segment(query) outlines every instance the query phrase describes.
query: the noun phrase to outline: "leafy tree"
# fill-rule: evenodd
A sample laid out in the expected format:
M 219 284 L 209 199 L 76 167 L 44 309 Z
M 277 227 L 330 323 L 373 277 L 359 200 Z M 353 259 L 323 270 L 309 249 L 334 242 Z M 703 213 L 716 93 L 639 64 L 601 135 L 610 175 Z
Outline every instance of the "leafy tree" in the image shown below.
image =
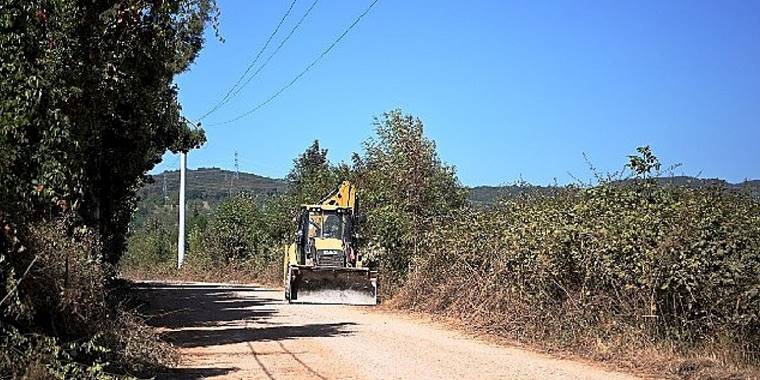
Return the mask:
M 334 190 L 340 180 L 345 178 L 340 176 L 339 170 L 331 165 L 327 156 L 328 151 L 320 147 L 319 141 L 315 140 L 308 148 L 293 161 L 293 167 L 287 177 L 289 183 L 287 193 L 274 197 L 263 204 L 262 216 L 266 222 L 267 237 L 270 245 L 275 246 L 287 241 L 294 229 L 292 218 L 301 204 L 316 203 L 323 197 Z
M 239 261 L 252 258 L 265 252 L 264 242 L 265 238 L 264 228 L 260 212 L 253 197 L 242 194 L 227 199 L 220 204 L 209 224 L 207 231 L 207 248 L 212 259 L 223 262 Z
M 297 204 L 304 203 L 313 203 L 319 201 L 324 196 L 333 190 L 339 180 L 327 157 L 328 149 L 322 149 L 317 139 L 301 155 L 294 160 L 294 166 L 287 177 L 291 187 L 289 193 L 293 197 Z
M 187 151 L 205 142 L 202 130 L 191 128 L 181 116 L 174 77 L 188 68 L 202 47 L 204 26 L 214 18 L 214 0 L 102 0 L 6 0 L 0 3 L 0 220 L 0 325 L 0 335 L 34 333 L 50 344 L 44 347 L 64 347 L 56 339 L 71 340 L 68 349 L 45 348 L 46 352 L 76 352 L 78 346 L 100 331 L 112 331 L 105 316 L 114 314 L 108 308 L 104 284 L 124 250 L 128 223 L 135 204 L 135 192 L 148 172 L 166 151 Z M 57 366 L 49 362 L 55 359 L 97 363 L 97 355 L 89 353 L 73 356 L 41 353 L 42 347 L 34 352 L 44 356 L 0 361 L 0 377 L 7 373 L 24 377 L 25 361 L 38 363 L 52 374 Z M 81 371 L 95 378 L 101 370 L 115 368 L 100 364 Z M 14 346 L 0 349 L 4 352 L 24 352 Z M 14 338 L 2 341 L 14 345 L 22 343 Z M 103 311 L 82 314 L 83 309 Z M 85 378 L 69 373 L 63 377 Z M 131 369 L 135 365 L 121 362 Z
M 132 232 L 129 238 L 129 248 L 121 263 L 121 267 L 139 268 L 148 267 L 166 269 L 172 268 L 176 265 L 177 235 L 176 222 L 174 219 L 176 212 L 161 212 L 153 215 L 138 229 Z
M 0 155 L 3 159 L 1 210 L 4 224 L 23 223 L 43 215 L 56 215 L 69 210 L 75 211 L 85 224 L 95 229 L 103 239 L 105 260 L 115 264 L 123 250 L 127 226 L 134 203 L 134 194 L 146 172 L 158 163 L 166 150 L 187 151 L 204 142 L 204 132 L 190 128 L 180 115 L 174 76 L 187 69 L 201 49 L 203 25 L 210 20 L 213 4 L 208 0 L 140 1 L 9 1 L 3 3 L 0 21 L 0 93 Z
M 263 222 L 269 244 L 273 246 L 278 246 L 286 242 L 292 236 L 294 227 L 292 221 L 295 205 L 292 200 L 288 195 L 281 195 L 268 199 L 262 206 L 261 210 Z
M 645 179 L 650 178 L 654 175 L 660 175 L 661 164 L 658 159 L 654 154 L 649 146 L 643 146 L 636 149 L 637 155 L 628 155 L 629 161 L 627 167 L 631 169 L 637 177 Z
M 392 110 L 374 121 L 377 136 L 364 142 L 364 156 L 354 155 L 354 178 L 361 192 L 361 205 L 368 219 L 364 229 L 365 239 L 378 243 L 383 250 L 382 262 L 387 275 L 396 275 L 399 279 L 404 277 L 414 257 L 421 254 L 419 236 L 428 228 L 435 217 L 463 207 L 466 203 L 466 193 L 459 183 L 453 167 L 443 164 L 437 154 L 435 143 L 424 135 L 423 121 L 410 115 L 405 115 L 399 110 Z

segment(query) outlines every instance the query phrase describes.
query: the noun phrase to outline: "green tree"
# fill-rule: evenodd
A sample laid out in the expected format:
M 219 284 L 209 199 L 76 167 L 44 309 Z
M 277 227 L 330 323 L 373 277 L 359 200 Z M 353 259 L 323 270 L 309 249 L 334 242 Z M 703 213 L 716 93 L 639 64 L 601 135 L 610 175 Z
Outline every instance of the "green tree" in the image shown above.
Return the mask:
M 287 177 L 291 187 L 289 193 L 294 199 L 296 204 L 317 202 L 335 188 L 339 180 L 333 167 L 331 166 L 327 156 L 328 150 L 321 148 L 318 140 L 315 140 L 301 155 L 294 160 L 294 166 Z
M 435 143 L 425 136 L 422 120 L 409 115 L 405 115 L 399 110 L 393 110 L 374 120 L 374 124 L 377 136 L 364 142 L 364 156 L 353 155 L 353 178 L 359 188 L 362 207 L 368 218 L 363 231 L 366 239 L 379 244 L 383 251 L 381 260 L 385 273 L 403 279 L 415 257 L 421 254 L 419 236 L 430 226 L 433 218 L 462 207 L 466 204 L 466 193 L 459 183 L 453 167 L 443 164 L 437 154 Z
M 209 223 L 207 231 L 207 248 L 212 260 L 225 263 L 250 259 L 263 255 L 266 250 L 264 244 L 266 236 L 260 212 L 254 199 L 247 195 L 241 194 L 224 200 L 218 207 Z
M 332 191 L 343 178 L 338 175 L 342 173 L 329 162 L 327 149 L 320 148 L 319 140 L 315 140 L 308 148 L 293 161 L 293 167 L 287 177 L 289 183 L 287 192 L 271 199 L 264 204 L 262 213 L 266 223 L 267 236 L 270 246 L 276 246 L 287 241 L 294 229 L 292 219 L 301 204 L 315 203 Z
M 181 116 L 174 77 L 188 68 L 203 45 L 203 28 L 214 18 L 214 0 L 103 0 L 4 0 L 0 4 L 0 204 L 0 300 L 0 337 L 14 331 L 29 338 L 29 331 L 46 343 L 41 357 L 0 361 L 0 377 L 7 373 L 24 377 L 25 360 L 38 363 L 52 373 L 58 370 L 49 357 L 95 363 L 95 354 L 66 356 L 76 351 L 75 346 L 104 331 L 114 330 L 107 312 L 105 282 L 124 251 L 128 225 L 135 203 L 135 193 L 145 176 L 166 151 L 187 151 L 205 142 L 202 130 L 191 128 Z M 58 338 L 69 340 L 73 348 L 57 349 Z M 25 352 L 21 346 L 0 349 L 4 352 Z M 81 314 L 82 307 L 99 311 Z M 71 378 L 85 378 L 81 375 L 58 375 Z M 97 376 L 97 368 L 88 373 L 90 377 Z M 2 341 L 17 344 L 21 340 Z
M 205 140 L 202 131 L 190 128 L 181 116 L 174 77 L 188 68 L 201 48 L 204 24 L 210 19 L 213 6 L 210 0 L 138 1 L 9 1 L 1 5 L 0 32 L 0 93 L 0 155 L 3 159 L 1 208 L 4 224 L 24 223 L 40 215 L 54 215 L 73 209 L 88 226 L 99 232 L 104 245 L 104 258 L 111 263 L 117 262 L 124 247 L 127 226 L 134 204 L 134 195 L 146 172 L 158 163 L 166 150 L 185 151 L 196 147 Z

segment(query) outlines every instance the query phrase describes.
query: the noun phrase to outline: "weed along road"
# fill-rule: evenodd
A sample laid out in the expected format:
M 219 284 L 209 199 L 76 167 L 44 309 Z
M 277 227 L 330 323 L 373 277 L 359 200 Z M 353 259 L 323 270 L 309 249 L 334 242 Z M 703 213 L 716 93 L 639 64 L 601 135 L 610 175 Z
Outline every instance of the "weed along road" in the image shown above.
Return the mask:
M 247 285 L 196 283 L 144 283 L 140 291 L 145 302 L 144 312 L 151 316 L 148 322 L 159 329 L 164 337 L 179 348 L 182 356 L 179 367 L 157 377 L 161 379 L 514 379 L 633 379 L 630 375 L 611 372 L 588 364 L 560 359 L 514 347 L 497 345 L 477 339 L 416 317 L 364 307 L 329 305 L 289 305 L 283 301 L 282 291 Z

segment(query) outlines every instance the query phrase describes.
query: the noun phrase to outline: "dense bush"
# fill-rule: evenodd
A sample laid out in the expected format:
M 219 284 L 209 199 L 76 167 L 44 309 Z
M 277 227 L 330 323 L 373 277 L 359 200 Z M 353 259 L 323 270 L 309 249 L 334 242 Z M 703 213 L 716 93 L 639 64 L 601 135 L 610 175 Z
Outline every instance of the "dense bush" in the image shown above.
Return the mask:
M 196 207 L 190 208 L 187 223 L 187 243 L 185 261 L 181 271 L 176 271 L 177 245 L 177 208 L 160 206 L 152 210 L 147 219 L 138 225 L 130 236 L 128 250 L 120 266 L 121 273 L 130 277 L 139 278 L 157 277 L 220 281 L 231 278 L 226 272 L 240 272 L 233 275 L 235 280 L 252 281 L 263 276 L 271 278 L 272 263 L 276 261 L 279 265 L 277 271 L 281 271 L 281 223 L 283 209 L 279 199 L 258 200 L 244 192 L 223 200 L 216 208 L 208 210 Z
M 162 207 L 155 210 L 131 232 L 128 241 L 128 250 L 120 262 L 119 267 L 138 268 L 151 268 L 156 271 L 165 272 L 170 270 L 176 266 L 176 261 L 178 237 L 177 224 L 177 207 Z M 194 228 L 193 219 L 188 220 L 188 239 L 192 244 Z
M 71 217 L 40 223 L 20 231 L 19 240 L 28 244 L 17 255 L 15 263 L 23 263 L 24 270 L 19 274 L 21 280 L 13 282 L 11 277 L 6 279 L 5 295 L 0 302 L 6 322 L 0 321 L 0 375 L 16 378 L 28 377 L 37 378 L 106 378 L 110 372 L 146 374 L 160 365 L 170 364 L 173 358 L 167 346 L 159 341 L 150 329 L 118 306 L 119 299 L 107 283 L 108 264 L 103 263 L 98 235 L 87 227 L 74 227 Z M 13 272 L 15 268 L 0 258 L 0 266 Z
M 519 196 L 486 210 L 464 210 L 436 220 L 436 227 L 426 235 L 425 255 L 397 300 L 401 306 L 456 317 L 468 324 L 523 341 L 595 354 L 607 350 L 634 351 L 639 344 L 660 344 L 684 350 L 712 347 L 714 355 L 726 355 L 737 362 L 757 363 L 760 350 L 760 204 L 746 195 L 733 193 L 721 188 L 695 188 L 659 186 L 647 177 L 656 160 L 637 168 L 643 155 L 632 159 L 631 166 L 640 174 L 637 180 L 604 183 L 590 188 L 557 188 L 553 194 Z
M 114 267 L 124 251 L 128 225 L 135 202 L 135 193 L 145 176 L 167 150 L 184 151 L 198 146 L 205 140 L 202 130 L 190 128 L 181 116 L 174 76 L 188 69 L 203 44 L 203 28 L 212 19 L 214 0 L 176 0 L 155 2 L 32 0 L 7 0 L 0 4 L 0 195 L 0 377 L 78 378 L 102 376 L 108 371 L 128 372 L 142 370 L 142 359 L 130 356 L 142 330 L 119 312 L 107 286 L 113 279 Z M 143 336 L 146 351 L 155 352 L 148 334 Z M 151 354 L 141 358 L 151 361 Z
M 433 218 L 464 206 L 466 202 L 466 194 L 456 176 L 454 168 L 442 163 L 437 153 L 435 143 L 424 135 L 422 120 L 393 109 L 374 121 L 376 136 L 365 141 L 363 154 L 354 156 L 353 165 L 347 172 L 358 188 L 361 212 L 366 216 L 366 223 L 361 226 L 361 242 L 366 250 L 371 246 L 376 247 L 382 273 L 384 291 L 391 293 L 402 284 L 414 259 L 422 253 L 420 237 L 435 226 L 430 223 Z
M 253 198 L 242 194 L 224 200 L 216 210 L 208 225 L 205 234 L 205 242 L 206 254 L 218 261 L 226 263 L 256 258 L 268 254 L 267 237 L 261 214 Z

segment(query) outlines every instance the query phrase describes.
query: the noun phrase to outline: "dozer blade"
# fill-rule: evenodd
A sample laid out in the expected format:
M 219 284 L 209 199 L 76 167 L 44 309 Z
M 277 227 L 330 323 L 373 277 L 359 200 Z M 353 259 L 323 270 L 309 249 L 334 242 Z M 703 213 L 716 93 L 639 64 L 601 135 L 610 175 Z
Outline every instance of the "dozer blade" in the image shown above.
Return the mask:
M 348 268 L 329 268 L 299 267 L 291 281 L 291 303 L 345 304 L 352 305 L 377 305 L 377 282 L 373 273 L 366 269 Z

